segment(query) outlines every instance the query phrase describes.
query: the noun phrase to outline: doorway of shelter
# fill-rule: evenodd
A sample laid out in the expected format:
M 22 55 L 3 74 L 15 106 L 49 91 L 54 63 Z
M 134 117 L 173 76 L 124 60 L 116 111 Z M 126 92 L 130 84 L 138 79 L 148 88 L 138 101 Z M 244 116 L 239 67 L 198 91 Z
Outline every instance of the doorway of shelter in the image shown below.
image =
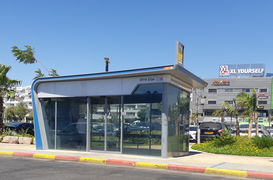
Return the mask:
M 93 150 L 102 151 L 121 152 L 121 148 L 120 144 L 121 142 L 120 138 L 121 130 L 120 132 L 121 124 L 121 96 L 115 96 L 113 97 L 91 97 L 90 100 L 90 150 L 93 151 Z

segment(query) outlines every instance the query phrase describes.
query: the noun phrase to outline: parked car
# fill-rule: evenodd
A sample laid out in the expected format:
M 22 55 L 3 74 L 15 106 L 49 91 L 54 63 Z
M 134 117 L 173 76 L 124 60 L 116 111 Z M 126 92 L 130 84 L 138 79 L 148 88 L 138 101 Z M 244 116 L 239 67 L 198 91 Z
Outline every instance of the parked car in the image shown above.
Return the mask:
M 126 132 L 137 131 L 141 131 L 143 132 L 149 130 L 153 131 L 154 130 L 159 130 L 160 132 L 161 128 L 161 124 L 157 122 L 140 122 L 134 125 L 131 125 L 126 128 Z
M 207 141 L 205 140 L 211 137 L 215 137 L 216 135 L 220 135 L 222 133 L 226 130 L 230 131 L 228 130 L 230 129 L 226 126 L 227 125 L 221 122 L 204 122 L 199 125 L 200 131 L 200 142 L 202 142 Z
M 270 132 L 270 136 L 273 137 L 273 129 L 271 129 Z
M 189 129 L 189 136 L 190 140 L 191 140 L 195 141 L 196 140 L 196 136 L 197 126 L 190 126 Z
M 27 134 L 34 135 L 34 124 L 30 123 L 13 123 L 11 124 L 6 126 L 5 128 L 6 130 L 9 129 L 13 131 L 16 131 L 18 134 L 23 129 L 24 131 L 28 129 Z
M 240 132 L 240 136 L 248 136 L 249 124 L 241 124 L 239 127 Z M 264 136 L 268 136 L 269 134 L 267 130 L 265 129 L 264 125 L 258 124 L 259 134 L 258 136 L 260 137 Z M 256 127 L 254 123 L 252 127 L 252 132 L 251 137 L 257 136 L 256 135 Z M 236 130 L 234 130 L 231 134 L 231 135 L 236 136 Z

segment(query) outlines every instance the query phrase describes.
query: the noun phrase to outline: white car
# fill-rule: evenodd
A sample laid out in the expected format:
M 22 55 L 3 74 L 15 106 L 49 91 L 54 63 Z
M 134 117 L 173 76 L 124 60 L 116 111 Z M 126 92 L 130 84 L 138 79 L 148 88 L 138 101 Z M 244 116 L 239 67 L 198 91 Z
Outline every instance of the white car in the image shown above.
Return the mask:
M 270 133 L 269 131 L 271 137 L 273 137 L 273 129 L 270 129 Z
M 189 136 L 190 140 L 194 140 L 195 142 L 196 138 L 196 134 L 197 126 L 189 126 L 189 134 L 190 138 Z
M 240 132 L 240 136 L 248 136 L 248 134 L 249 124 L 241 124 L 239 127 Z M 259 131 L 259 135 L 258 136 L 260 137 L 264 136 L 268 136 L 269 134 L 267 130 L 265 129 L 264 125 L 258 124 Z M 254 123 L 252 127 L 252 132 L 251 137 L 252 137 L 256 136 L 256 127 Z M 236 136 L 236 130 L 233 130 L 231 133 L 231 135 Z

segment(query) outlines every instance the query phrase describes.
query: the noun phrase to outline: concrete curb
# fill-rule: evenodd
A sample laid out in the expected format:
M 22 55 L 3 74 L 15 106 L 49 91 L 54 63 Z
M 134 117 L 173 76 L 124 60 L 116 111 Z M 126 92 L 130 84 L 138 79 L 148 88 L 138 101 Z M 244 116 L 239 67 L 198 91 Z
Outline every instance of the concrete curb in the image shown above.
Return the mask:
M 269 179 L 273 179 L 273 173 L 256 172 L 250 171 L 229 170 L 227 169 L 207 168 L 203 167 L 185 166 L 180 165 L 162 164 L 142 162 L 130 161 L 123 160 L 107 159 L 90 158 L 86 157 L 74 156 L 60 155 L 42 154 L 34 153 L 18 152 L 4 151 L 0 151 L 0 155 L 7 156 L 24 157 L 28 157 L 44 159 L 57 160 L 70 161 L 79 162 L 92 163 L 101 164 L 118 165 L 136 167 L 147 168 L 167 170 L 174 170 L 178 171 L 191 172 L 211 174 L 240 177 L 257 178 Z

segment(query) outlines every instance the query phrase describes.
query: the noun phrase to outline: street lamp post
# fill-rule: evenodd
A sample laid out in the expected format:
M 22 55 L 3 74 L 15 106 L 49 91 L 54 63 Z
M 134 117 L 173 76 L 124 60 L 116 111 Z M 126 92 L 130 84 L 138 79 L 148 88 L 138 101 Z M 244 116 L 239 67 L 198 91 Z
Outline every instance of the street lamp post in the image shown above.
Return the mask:
M 106 72 L 108 72 L 109 62 L 110 64 L 110 59 L 106 57 L 104 59 L 106 63 Z

